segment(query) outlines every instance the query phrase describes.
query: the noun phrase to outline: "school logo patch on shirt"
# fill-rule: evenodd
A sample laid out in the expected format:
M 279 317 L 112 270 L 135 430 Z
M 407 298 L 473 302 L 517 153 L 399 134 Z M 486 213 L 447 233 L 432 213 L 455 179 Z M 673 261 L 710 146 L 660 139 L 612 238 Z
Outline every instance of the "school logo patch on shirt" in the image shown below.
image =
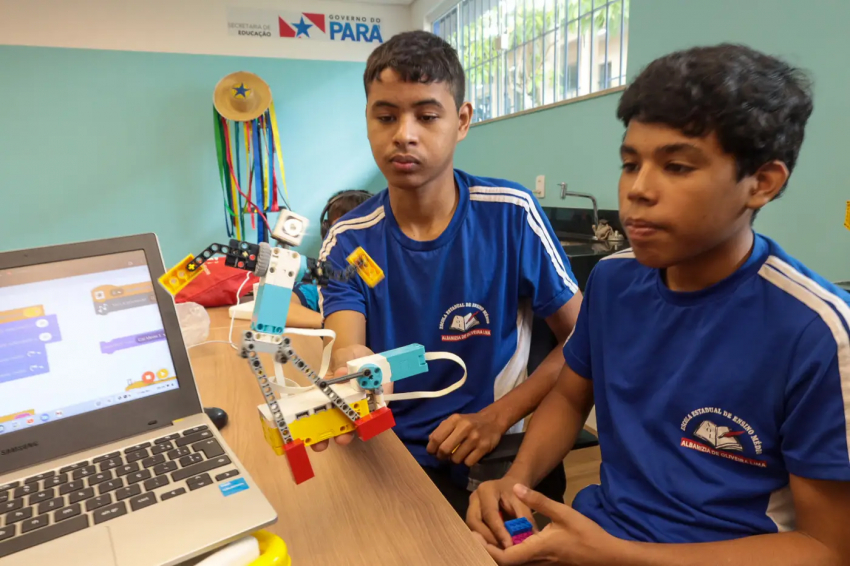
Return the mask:
M 464 340 L 472 336 L 491 336 L 491 331 L 488 327 L 490 323 L 490 315 L 484 307 L 476 303 L 458 303 L 447 310 L 442 317 L 439 326 L 442 341 L 447 342 Z
M 680 428 L 687 435 L 681 438 L 681 446 L 707 454 L 728 459 L 740 463 L 766 468 L 767 462 L 749 456 L 758 456 L 762 454 L 762 444 L 754 429 L 744 420 L 723 409 L 714 407 L 706 407 L 691 411 L 683 421 Z

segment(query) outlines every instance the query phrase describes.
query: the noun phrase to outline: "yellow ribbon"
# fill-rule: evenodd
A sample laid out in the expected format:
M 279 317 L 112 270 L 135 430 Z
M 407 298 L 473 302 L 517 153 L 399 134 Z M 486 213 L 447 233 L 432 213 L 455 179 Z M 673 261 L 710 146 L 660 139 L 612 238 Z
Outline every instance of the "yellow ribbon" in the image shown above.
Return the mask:
M 275 154 L 277 158 L 278 164 L 280 170 L 281 180 L 286 198 L 289 201 L 289 197 L 286 183 L 284 166 L 282 158 L 282 147 L 280 143 L 280 138 L 277 124 L 276 115 L 273 102 L 270 105 L 269 110 L 275 147 Z
M 241 211 L 238 206 L 239 200 L 239 194 L 237 190 L 238 181 L 233 168 L 228 167 L 231 178 L 232 201 L 234 205 L 234 210 L 238 211 L 234 218 L 234 224 L 236 235 L 236 239 L 242 240 L 241 231 Z M 228 135 L 228 144 L 231 148 L 231 162 L 235 162 L 235 156 L 236 144 L 235 135 Z M 225 124 L 229 131 L 230 128 L 230 121 L 226 119 Z
M 845 221 L 844 225 L 849 231 L 850 229 L 850 200 L 848 200 L 847 203 Z

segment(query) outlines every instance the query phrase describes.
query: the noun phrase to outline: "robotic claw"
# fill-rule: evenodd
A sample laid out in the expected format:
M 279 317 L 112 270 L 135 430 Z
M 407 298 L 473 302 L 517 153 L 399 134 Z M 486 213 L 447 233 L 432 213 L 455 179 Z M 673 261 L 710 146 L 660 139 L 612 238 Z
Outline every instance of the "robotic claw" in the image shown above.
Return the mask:
M 415 344 L 348 362 L 348 375 L 333 379 L 326 379 L 315 372 L 298 356 L 284 332 L 293 286 L 298 281 L 310 281 L 322 285 L 332 280 L 345 281 L 357 274 L 372 288 L 383 278 L 383 272 L 361 248 L 348 257 L 349 267 L 341 272 L 327 263 L 307 258 L 288 248 L 300 245 L 308 224 L 308 219 L 284 209 L 280 214 L 271 236 L 280 244 L 276 247 L 233 240 L 228 245 L 212 244 L 196 256 L 190 255 L 158 279 L 161 285 L 174 296 L 203 272 L 203 264 L 215 255 L 224 255 L 228 266 L 251 271 L 260 278 L 250 329 L 243 333 L 240 355 L 248 361 L 266 402 L 259 409 L 265 438 L 278 455 L 285 454 L 297 485 L 315 476 L 305 447 L 329 438 L 354 431 L 365 441 L 395 426 L 395 421 L 383 394 L 383 385 L 428 371 L 427 359 L 451 359 L 463 366 L 462 361 L 450 354 L 426 354 L 422 346 Z M 259 357 L 260 352 L 272 354 L 276 363 L 293 365 L 313 383 L 308 387 L 287 387 L 268 374 Z M 402 399 L 441 396 L 457 388 L 466 380 L 465 365 L 464 378 L 441 392 L 387 396 Z

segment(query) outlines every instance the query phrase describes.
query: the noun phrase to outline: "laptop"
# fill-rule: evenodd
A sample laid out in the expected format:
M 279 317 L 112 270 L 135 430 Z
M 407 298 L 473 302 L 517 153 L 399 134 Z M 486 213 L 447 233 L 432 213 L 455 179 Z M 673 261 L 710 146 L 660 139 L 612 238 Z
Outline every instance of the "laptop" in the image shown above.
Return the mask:
M 171 296 L 154 282 L 165 272 L 156 235 L 152 234 L 0 253 L 0 565 L 27 566 L 59 563 L 63 566 L 154 566 L 179 564 L 275 522 L 276 512 L 203 411 Z

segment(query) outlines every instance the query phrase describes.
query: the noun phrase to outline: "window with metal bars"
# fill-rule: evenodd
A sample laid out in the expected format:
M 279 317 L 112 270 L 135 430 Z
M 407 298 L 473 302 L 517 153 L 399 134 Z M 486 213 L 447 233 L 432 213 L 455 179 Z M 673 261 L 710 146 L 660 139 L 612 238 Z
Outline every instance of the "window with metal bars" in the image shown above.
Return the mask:
M 627 61 L 629 0 L 462 0 L 433 23 L 433 32 L 449 42 L 457 51 L 466 74 L 466 98 L 475 108 L 474 121 L 486 120 L 624 85 Z

